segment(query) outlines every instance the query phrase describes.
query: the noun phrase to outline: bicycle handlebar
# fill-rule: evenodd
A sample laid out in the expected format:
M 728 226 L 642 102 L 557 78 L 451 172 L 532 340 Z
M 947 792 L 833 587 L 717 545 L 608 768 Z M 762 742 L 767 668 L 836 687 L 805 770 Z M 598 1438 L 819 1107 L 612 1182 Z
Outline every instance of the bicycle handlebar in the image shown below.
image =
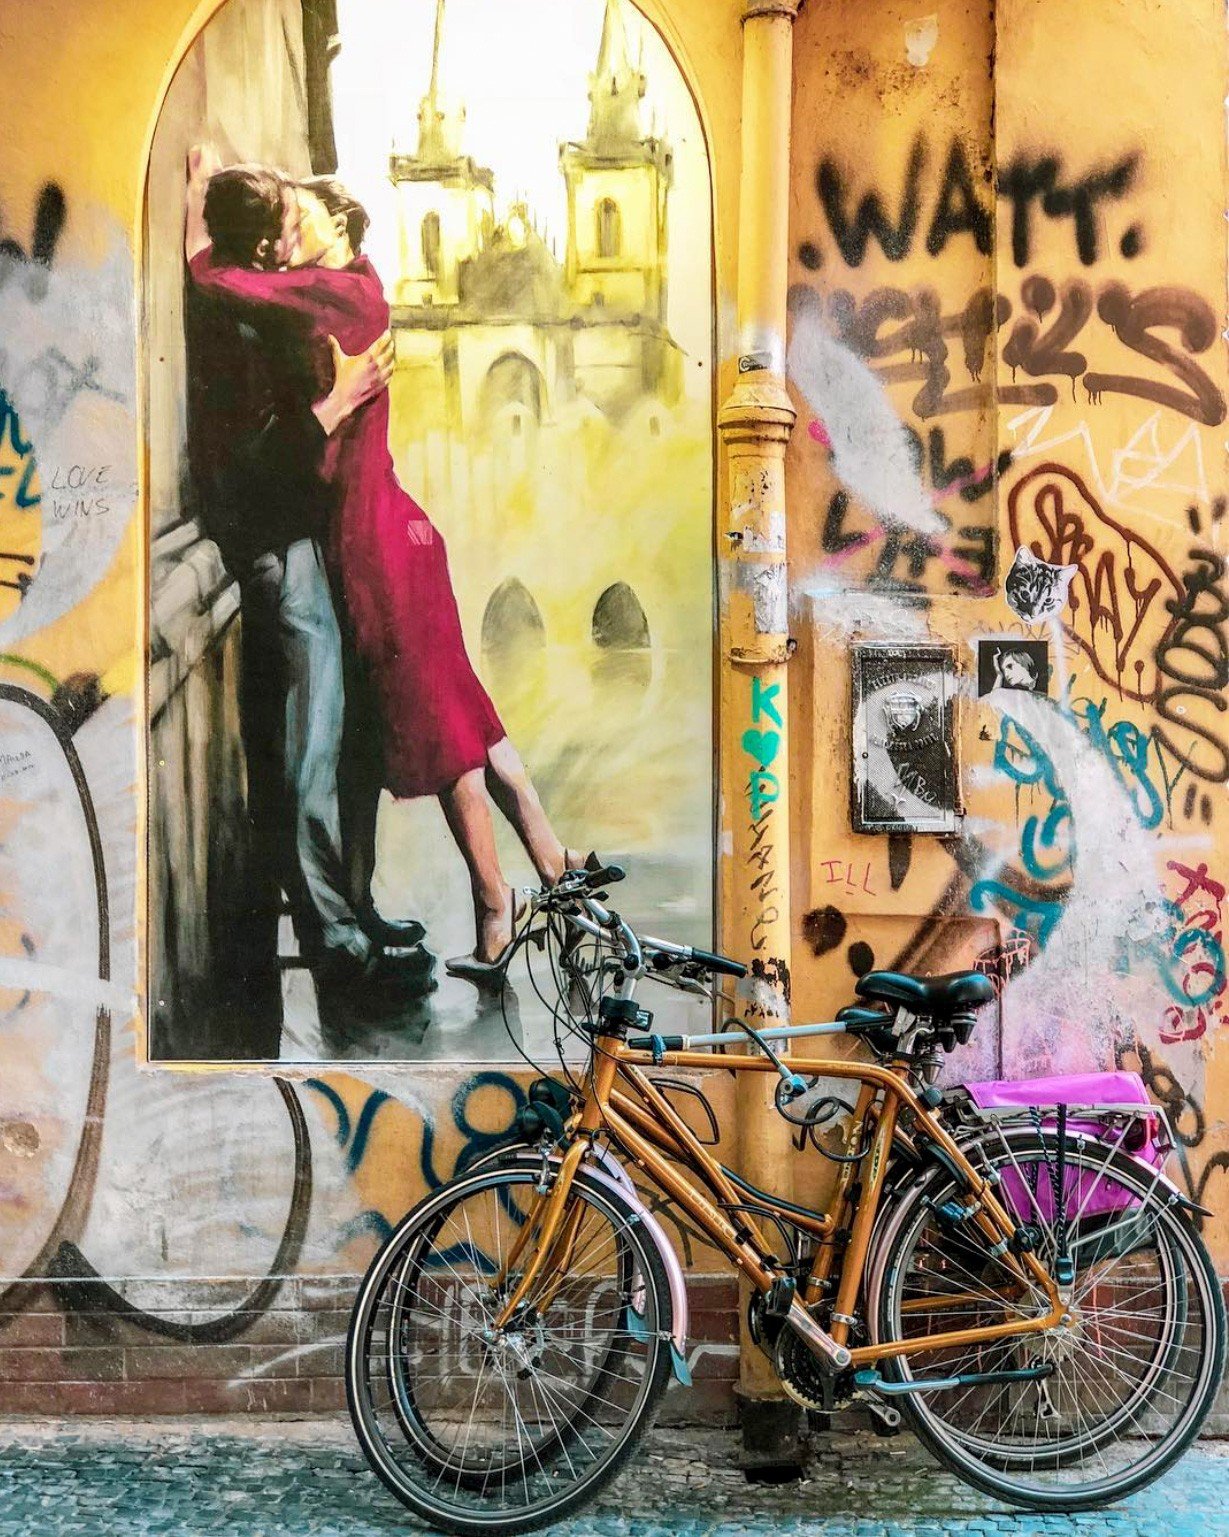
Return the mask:
M 615 933 L 621 941 L 625 957 L 634 963 L 634 969 L 642 970 L 646 951 L 652 957 L 655 971 L 663 971 L 678 966 L 692 966 L 710 973 L 743 978 L 749 969 L 742 963 L 718 953 L 637 934 L 619 914 L 606 908 L 598 899 L 600 887 L 625 879 L 623 867 L 613 864 L 592 869 L 567 871 L 556 885 L 538 894 L 537 900 L 542 907 L 560 909 L 569 921 L 590 934 Z
M 748 974 L 747 966 L 731 958 L 692 947 L 690 958 L 692 962 L 711 972 L 741 978 Z
M 594 870 L 585 869 L 586 884 L 594 888 L 604 885 L 617 883 L 623 881 L 626 877 L 626 873 L 622 867 L 614 863 Z

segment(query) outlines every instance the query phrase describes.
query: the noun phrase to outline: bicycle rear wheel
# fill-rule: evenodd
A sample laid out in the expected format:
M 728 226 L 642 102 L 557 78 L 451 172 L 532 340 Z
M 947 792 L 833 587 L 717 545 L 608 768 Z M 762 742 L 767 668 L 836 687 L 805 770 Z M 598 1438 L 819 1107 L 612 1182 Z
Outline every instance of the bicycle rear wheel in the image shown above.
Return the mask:
M 406 1506 L 439 1528 L 454 1533 L 521 1532 L 560 1518 L 592 1496 L 619 1469 L 651 1422 L 670 1372 L 668 1285 L 660 1257 L 619 1195 L 578 1173 L 563 1217 L 567 1238 L 562 1264 L 545 1268 L 505 1329 L 497 1330 L 494 1321 L 536 1252 L 537 1170 L 499 1167 L 451 1182 L 410 1213 L 376 1257 L 362 1283 L 351 1323 L 346 1362 L 349 1404 L 359 1442 L 373 1469 Z
M 999 1380 L 914 1392 L 899 1399 L 923 1442 L 965 1480 L 1006 1501 L 1037 1509 L 1085 1510 L 1122 1498 L 1162 1474 L 1187 1448 L 1212 1408 L 1225 1364 L 1225 1316 L 1219 1286 L 1204 1246 L 1151 1170 L 1091 1139 L 1069 1139 L 1065 1188 L 1071 1255 L 1076 1268 L 1067 1324 L 1041 1333 L 978 1344 L 955 1344 L 898 1358 L 888 1370 L 901 1383 L 1000 1374 Z M 1043 1291 L 1026 1285 L 961 1212 L 966 1198 L 960 1185 L 943 1171 L 909 1191 L 892 1217 L 867 1290 L 879 1340 L 918 1340 L 926 1336 L 1042 1316 L 1050 1310 Z M 1054 1202 L 1048 1181 L 1058 1144 L 1030 1130 L 999 1131 L 966 1152 L 999 1178 L 1001 1199 L 1037 1236 L 1039 1258 L 1052 1269 L 1056 1250 Z

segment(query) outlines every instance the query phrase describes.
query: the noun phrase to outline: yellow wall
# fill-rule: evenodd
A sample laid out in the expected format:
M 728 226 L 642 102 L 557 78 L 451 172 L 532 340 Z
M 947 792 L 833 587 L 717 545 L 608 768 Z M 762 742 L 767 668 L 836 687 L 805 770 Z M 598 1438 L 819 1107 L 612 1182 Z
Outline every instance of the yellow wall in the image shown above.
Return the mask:
M 1188 1185 L 1220 1210 L 1226 1153 L 1225 993 L 1214 985 L 1201 1016 L 1181 998 L 1215 983 L 1226 879 L 1223 343 L 1225 277 L 1223 16 L 1209 0 L 1158 8 L 1137 0 L 936 2 L 933 40 L 902 1 L 811 0 L 796 26 L 790 277 L 797 286 L 791 332 L 885 303 L 877 347 L 848 340 L 817 378 L 802 356 L 788 472 L 792 632 L 793 1016 L 818 1017 L 849 998 L 855 967 L 877 963 L 1009 965 L 998 1026 L 983 1026 L 966 1063 L 984 1074 L 1138 1063 L 1179 1118 Z M 44 390 L 23 414 L 47 498 L 57 471 L 106 469 L 108 510 L 74 514 L 62 593 L 37 624 L 0 629 L 0 681 L 46 698 L 74 674 L 98 675 L 111 702 L 77 733 L 111 881 L 112 978 L 95 983 L 81 952 L 97 926 L 85 829 L 72 868 L 47 867 L 76 808 L 66 768 L 0 776 L 1 1007 L 13 1015 L 0 1082 L 0 1181 L 17 1194 L 0 1208 L 0 1265 L 20 1277 L 67 1239 L 109 1276 L 260 1275 L 281 1230 L 294 1167 L 291 1130 L 276 1087 L 260 1074 L 172 1074 L 139 1067 L 143 803 L 141 741 L 148 489 L 142 478 L 139 293 L 143 184 L 154 121 L 177 60 L 210 10 L 174 0 L 41 0 L 4 18 L 7 151 L 0 166 L 4 234 L 27 244 L 39 189 L 57 183 L 69 211 L 42 294 L 22 276 L 0 289 L 3 387 L 56 348 L 77 366 L 75 391 L 57 418 Z M 516 1077 L 416 1067 L 298 1085 L 314 1134 L 315 1194 L 303 1268 L 354 1269 L 379 1229 L 473 1142 L 467 1129 L 506 1123 Z M 951 644 L 960 674 L 959 748 L 965 819 L 957 837 L 888 840 L 850 832 L 850 646 L 857 640 Z M 737 0 L 645 0 L 694 87 L 713 163 L 720 401 L 733 387 L 741 43 Z M 977 250 L 962 175 L 980 209 L 1007 168 L 1035 172 L 1046 155 L 1067 198 L 1094 172 L 1117 172 L 1117 189 L 1099 197 L 1083 261 L 1072 214 L 1032 207 L 1027 259 L 1014 259 L 1010 200 L 998 199 L 991 250 Z M 891 261 L 873 236 L 857 265 L 840 254 L 817 177 L 848 212 L 876 189 L 895 223 L 913 143 L 922 142 L 916 229 Z M 1055 707 L 975 694 L 977 638 L 1014 635 L 1049 641 Z M 1080 567 L 1060 617 L 1031 626 L 1003 602 L 1014 537 Z M 873 581 L 893 524 L 875 505 L 918 523 L 936 509 L 971 531 L 909 547 Z M 960 317 L 983 286 L 1001 305 L 981 368 L 968 369 Z M 905 423 L 958 487 L 936 501 L 932 473 L 886 455 Z M 23 970 L 26 913 L 45 921 L 52 988 Z M 1021 911 L 1003 890 L 1027 896 L 1035 943 L 1009 944 Z M 12 705 L 1 700 L 4 752 L 27 750 Z M 997 481 L 972 501 L 958 495 L 1009 452 Z M 1220 1216 L 1208 1228 L 1221 1269 L 1229 1267 L 1229 1235 Z M 28 726 L 31 753 L 52 756 L 46 728 Z M 886 393 L 870 391 L 859 344 L 871 357 Z M 1013 716 L 1046 752 L 1022 751 Z M 1060 508 L 1065 519 L 1057 550 L 1046 529 Z M 947 223 L 934 220 L 948 171 Z M 1154 330 L 1138 331 L 1142 291 Z
M 141 303 L 147 162 L 156 119 L 179 61 L 215 5 L 73 2 L 5 16 L 9 153 L 0 177 L 3 234 L 29 247 L 35 203 L 45 183 L 62 188 L 68 215 L 47 273 L 19 271 L 0 292 L 5 335 L 0 386 L 12 391 L 47 494 L 78 465 L 95 480 L 73 490 L 72 541 L 60 539 L 43 612 L 26 599 L 0 636 L 0 684 L 89 716 L 66 741 L 80 761 L 105 868 L 110 978 L 97 978 L 99 911 L 88 834 L 69 763 L 50 725 L 14 699 L 1 695 L 0 806 L 5 851 L 0 856 L 0 1008 L 6 1019 L 0 1138 L 6 1197 L 0 1205 L 0 1273 L 9 1280 L 40 1273 L 67 1242 L 106 1278 L 258 1277 L 267 1270 L 301 1190 L 296 1181 L 295 1114 L 266 1072 L 169 1072 L 144 1066 L 144 990 L 145 876 L 144 657 L 150 518 L 163 529 L 168 552 L 178 537 L 159 510 L 172 504 L 174 487 L 151 486 L 145 452 L 145 426 L 173 430 L 174 388 L 148 389 L 166 359 L 143 355 Z M 374 1236 L 484 1136 L 507 1126 L 526 1075 L 457 1065 L 323 1074 L 278 1070 L 311 1129 L 310 1226 L 296 1265 L 306 1272 L 353 1273 L 370 1251 Z M 739 22 L 736 3 L 647 8 L 694 86 L 711 149 L 718 288 L 731 293 L 737 164 Z M 175 575 L 205 607 L 230 602 L 214 569 L 186 565 Z M 55 348 L 77 368 L 57 406 L 37 369 Z M 169 875 L 190 884 L 204 856 L 203 829 L 189 819 L 182 831 L 186 865 Z M 3 547 L 31 551 L 38 543 L 38 513 L 24 513 L 23 544 L 7 539 Z M 174 84 L 190 120 L 199 83 L 187 72 Z M 152 686 L 161 701 L 175 682 L 155 670 Z M 155 284 L 152 301 L 173 308 L 177 296 Z M 215 722 L 217 740 L 234 738 L 234 719 Z M 260 50 L 269 40 L 251 36 L 234 42 Z M 169 159 L 153 175 L 181 175 Z
M 791 587 L 801 648 L 790 679 L 795 715 L 795 1012 L 820 1015 L 846 999 L 855 968 L 896 963 L 936 971 L 978 963 L 1004 977 L 997 1031 L 981 1027 L 961 1066 L 984 1077 L 1141 1065 L 1152 1090 L 1180 1114 L 1186 1179 L 1221 1209 L 1226 1001 L 1223 940 L 1226 823 L 1224 501 L 1224 48 L 1218 7 L 1089 4 L 1061 17 L 1048 5 L 938 3 L 932 33 L 906 4 L 836 4 L 805 8 L 796 29 L 791 272 L 797 425 L 789 459 Z M 859 835 L 850 831 L 850 647 L 880 642 L 950 644 L 960 676 L 958 750 L 965 815 L 957 837 Z M 977 639 L 998 636 L 1049 643 L 1052 707 L 1019 693 L 977 697 Z M 1003 584 L 1017 545 L 1078 570 L 1058 616 L 1028 624 L 1006 603 Z M 888 252 L 873 234 L 860 253 L 847 224 L 866 195 L 877 194 L 891 227 Z M 1051 198 L 1029 203 L 1027 251 L 1008 189 L 1051 174 Z M 901 423 L 922 440 L 921 476 L 901 448 Z M 978 289 L 995 293 L 998 329 L 977 313 Z M 846 343 L 840 354 L 812 346 L 814 324 Z M 1219 1216 L 1208 1231 L 1223 1266 L 1227 1234 Z M 1081 185 L 1090 210 L 1081 251 L 1076 215 Z M 905 206 L 911 156 L 917 157 L 915 216 Z M 978 336 L 978 365 L 965 359 L 969 325 Z

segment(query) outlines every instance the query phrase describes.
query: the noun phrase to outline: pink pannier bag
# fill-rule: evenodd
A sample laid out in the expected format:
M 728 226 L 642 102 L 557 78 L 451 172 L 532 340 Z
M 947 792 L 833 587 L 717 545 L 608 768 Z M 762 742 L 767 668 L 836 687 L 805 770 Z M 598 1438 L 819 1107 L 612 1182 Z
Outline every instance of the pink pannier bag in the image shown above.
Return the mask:
M 1159 1114 L 1138 1114 L 1124 1124 L 1097 1117 L 1096 1110 L 1103 1110 L 1107 1118 L 1116 1107 L 1152 1106 L 1142 1079 L 1137 1073 L 1118 1071 L 1011 1081 L 985 1081 L 964 1085 L 974 1103 L 982 1110 L 1022 1111 L 1034 1107 L 1042 1111 L 1042 1126 L 1053 1129 L 1056 1118 L 1043 1112 L 1062 1103 L 1074 1107 L 1067 1121 L 1068 1132 L 1088 1134 L 1106 1143 L 1106 1152 L 1114 1144 L 1143 1164 L 1159 1172 L 1169 1149 Z M 1087 1217 L 1123 1210 L 1137 1202 L 1115 1180 L 1068 1168 L 1065 1179 L 1068 1217 L 1081 1211 Z M 1033 1200 L 1015 1170 L 1003 1171 L 1003 1193 L 1023 1222 L 1034 1212 Z M 1031 1186 L 1036 1173 L 1035 1200 L 1042 1215 L 1049 1221 L 1054 1215 L 1053 1191 L 1046 1167 L 1022 1164 Z

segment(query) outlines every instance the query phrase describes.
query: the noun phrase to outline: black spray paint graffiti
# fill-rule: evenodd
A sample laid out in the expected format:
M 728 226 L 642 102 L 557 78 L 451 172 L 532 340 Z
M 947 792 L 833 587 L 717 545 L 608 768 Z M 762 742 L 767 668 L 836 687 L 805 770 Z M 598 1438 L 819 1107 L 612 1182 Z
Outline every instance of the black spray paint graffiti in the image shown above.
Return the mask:
M 1172 730 L 1157 726 L 1156 739 L 1197 777 L 1211 783 L 1229 782 L 1229 742 L 1205 720 L 1191 717 L 1190 704 L 1223 714 L 1229 707 L 1225 697 L 1229 684 L 1229 599 L 1224 586 L 1226 563 L 1224 555 L 1197 546 L 1188 552 L 1189 567 L 1182 577 L 1182 595 L 1165 603 L 1175 619 L 1157 648 L 1157 667 L 1166 684 L 1157 694 L 1156 711 Z M 1216 504 L 1223 515 L 1224 500 Z
M 1017 268 L 1025 267 L 1031 258 L 1036 211 L 1053 221 L 1071 221 L 1079 261 L 1092 266 L 1101 256 L 1102 205 L 1122 200 L 1134 184 L 1138 158 L 1132 154 L 1078 177 L 1067 177 L 1057 154 L 1020 155 L 1000 171 L 996 195 L 1010 205 L 1012 257 Z M 816 172 L 816 192 L 830 234 L 845 265 L 856 268 L 862 264 L 872 237 L 890 262 L 903 261 L 911 252 L 922 221 L 927 168 L 939 164 L 921 135 L 911 146 L 893 216 L 889 211 L 889 197 L 876 188 L 867 189 L 857 201 L 843 170 L 831 156 L 822 158 Z M 951 239 L 967 234 L 978 252 L 989 257 L 993 248 L 995 199 L 990 191 L 994 173 L 955 136 L 950 142 L 926 224 L 925 249 L 933 258 L 942 254 Z M 1117 243 L 1123 257 L 1134 258 L 1144 246 L 1140 225 L 1131 223 Z M 805 241 L 799 248 L 800 261 L 811 271 L 823 266 L 823 249 L 814 241 Z
M 46 272 L 53 263 L 55 252 L 67 218 L 67 202 L 63 192 L 57 183 L 48 182 L 42 186 L 37 199 L 28 251 L 19 241 L 9 236 L 0 239 L 0 290 L 17 273 L 23 277 L 30 297 L 42 297 Z
M 1229 1174 L 1229 1151 L 1221 1150 L 1210 1154 L 1196 1178 L 1189 1154 L 1200 1149 L 1207 1137 L 1207 1119 L 1204 1109 L 1192 1091 L 1185 1089 L 1171 1068 L 1155 1059 L 1147 1047 L 1137 1042 L 1116 1051 L 1116 1066 L 1138 1071 L 1153 1099 L 1164 1108 L 1174 1135 L 1176 1155 L 1187 1192 L 1199 1206 L 1220 1210 L 1223 1202 L 1209 1198 L 1209 1185 L 1217 1174 Z M 1201 1211 L 1191 1214 L 1198 1229 L 1203 1230 L 1207 1218 Z
M 868 587 L 900 593 L 923 591 L 923 579 L 931 559 L 947 560 L 946 578 L 953 587 L 985 596 L 992 592 L 996 561 L 996 529 L 986 525 L 961 524 L 954 527 L 960 542 L 946 546 L 941 538 L 897 526 L 884 526 L 874 566 L 865 579 Z M 848 527 L 851 500 L 844 488 L 833 492 L 824 520 L 821 541 L 824 553 L 835 558 L 872 543 L 872 537 L 864 528 Z
M 12 367 L 7 349 L 0 345 L 0 378 L 5 379 L 7 396 L 14 396 L 43 423 L 52 427 L 61 421 L 78 396 L 88 392 L 122 405 L 126 397 L 121 391 L 104 384 L 99 374 L 104 364 L 97 354 L 89 353 L 76 363 L 57 346 L 49 345 L 15 371 Z
M 946 558 L 948 582 L 956 588 L 985 595 L 992 591 L 996 568 L 996 528 L 991 524 L 955 523 L 939 503 L 953 498 L 973 506 L 991 494 L 999 478 L 1011 464 L 1011 450 L 1003 450 L 993 463 L 978 467 L 969 454 L 948 458 L 946 430 L 938 424 L 929 429 L 925 438 L 906 422 L 904 428 L 919 476 L 930 489 L 937 516 L 948 526 L 944 534 L 934 536 L 903 526 L 885 526 L 874 566 L 866 579 L 868 586 L 899 592 L 919 591 L 930 560 Z M 866 530 L 848 526 L 850 497 L 843 488 L 832 494 L 825 516 L 821 537 L 824 554 L 838 558 L 869 542 Z M 956 538 L 949 545 L 946 541 L 954 531 Z
M 0 1291 L 0 1311 L 12 1309 L 23 1280 L 46 1279 L 52 1283 L 62 1307 L 98 1315 L 123 1316 L 157 1336 L 195 1342 L 218 1342 L 236 1337 L 275 1299 L 285 1275 L 298 1265 L 311 1201 L 311 1156 L 307 1124 L 293 1087 L 275 1079 L 291 1121 L 295 1146 L 294 1181 L 287 1220 L 270 1270 L 240 1307 L 217 1318 L 190 1324 L 157 1317 L 132 1304 L 101 1278 L 78 1248 L 96 1186 L 106 1103 L 112 1034 L 110 1009 L 100 1005 L 95 1014 L 95 1035 L 83 1125 L 64 1203 L 43 1246 L 21 1278 Z M 30 710 L 50 728 L 63 754 L 77 791 L 89 846 L 97 907 L 97 971 L 100 982 L 109 983 L 112 976 L 110 907 L 101 833 L 94 803 L 72 735 L 86 716 L 58 708 L 19 686 L 0 684 L 0 701 Z
M 48 1276 L 62 1247 L 74 1245 L 83 1231 L 92 1200 L 99 1162 L 111 1048 L 111 1013 L 102 1005 L 96 1011 L 93 1051 L 83 1124 L 64 1203 L 43 1246 L 21 1280 Z M 23 687 L 0 683 L 0 701 L 29 710 L 51 730 L 68 766 L 78 797 L 88 842 L 97 913 L 96 959 L 99 982 L 109 983 L 112 976 L 111 919 L 101 831 L 93 799 L 80 757 L 72 740 L 72 728 L 57 709 Z M 11 1307 L 18 1280 L 0 1291 L 0 1312 Z
M 287 1216 L 279 1244 L 267 1271 L 246 1297 L 228 1312 L 194 1323 L 156 1315 L 132 1303 L 101 1277 L 74 1242 L 63 1241 L 46 1270 L 63 1311 L 86 1313 L 94 1327 L 106 1333 L 107 1321 L 122 1318 L 157 1337 L 198 1344 L 231 1342 L 252 1327 L 255 1319 L 273 1305 L 287 1277 L 297 1268 L 306 1234 L 312 1195 L 312 1160 L 308 1123 L 293 1085 L 283 1080 L 273 1079 L 291 1120 L 294 1143 L 294 1177 Z
M 1056 404 L 1060 389 L 1045 376 L 1058 376 L 1072 389 L 1080 378 L 1093 405 L 1109 394 L 1123 394 L 1160 404 L 1212 427 L 1226 419 L 1225 395 L 1193 358 L 1212 348 L 1220 331 L 1213 306 L 1191 289 L 1163 285 L 1133 293 L 1120 281 L 1107 282 L 1097 293 L 1080 279 L 1057 288 L 1044 274 L 1030 274 L 1021 284 L 1021 307 L 1001 347 L 1001 357 L 1012 372 L 1011 384 L 984 379 L 991 339 L 1015 314 L 1011 300 L 984 287 L 977 289 L 960 310 L 945 313 L 936 290 L 878 287 L 859 300 L 849 290 L 837 289 L 826 297 L 826 310 L 837 338 L 868 362 L 883 384 L 919 383 L 910 407 L 920 420 L 994 406 L 1041 407 Z M 1069 349 L 1095 313 L 1122 346 L 1153 363 L 1177 382 L 1140 374 L 1089 372 L 1086 354 Z M 969 384 L 952 389 L 949 339 L 958 343 Z M 1158 334 L 1172 330 L 1177 342 Z M 1037 382 L 1020 382 L 1020 373 Z

